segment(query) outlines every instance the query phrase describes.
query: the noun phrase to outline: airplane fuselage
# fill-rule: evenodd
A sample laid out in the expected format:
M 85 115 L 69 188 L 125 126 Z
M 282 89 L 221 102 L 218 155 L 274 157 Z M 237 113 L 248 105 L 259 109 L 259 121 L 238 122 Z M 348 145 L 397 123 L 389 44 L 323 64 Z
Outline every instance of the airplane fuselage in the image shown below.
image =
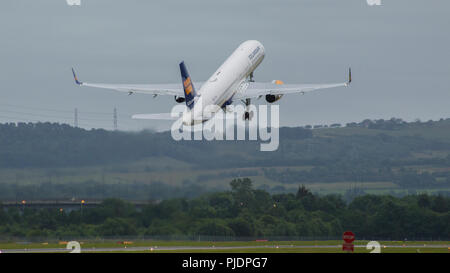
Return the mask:
M 255 40 L 250 40 L 241 44 L 214 73 L 202 86 L 195 101 L 192 109 L 187 109 L 183 114 L 183 125 L 195 125 L 206 121 L 212 116 L 206 117 L 203 114 L 206 107 L 213 105 L 219 109 L 231 101 L 236 92 L 241 89 L 245 89 L 245 85 L 247 78 L 258 66 L 264 58 L 265 52 L 263 45 L 259 42 Z

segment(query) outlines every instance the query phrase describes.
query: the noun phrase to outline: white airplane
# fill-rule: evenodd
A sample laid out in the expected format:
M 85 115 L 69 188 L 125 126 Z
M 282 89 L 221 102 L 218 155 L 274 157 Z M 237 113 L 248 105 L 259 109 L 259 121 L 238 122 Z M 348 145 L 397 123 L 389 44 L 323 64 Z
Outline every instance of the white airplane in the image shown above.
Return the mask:
M 350 68 L 348 82 L 331 84 L 285 84 L 278 79 L 271 82 L 254 82 L 253 77 L 253 72 L 263 60 L 265 55 L 265 50 L 262 44 L 255 40 L 250 40 L 241 44 L 206 82 L 192 82 L 184 62 L 179 63 L 181 73 L 182 85 L 178 84 L 109 84 L 80 82 L 72 68 L 75 81 L 79 86 L 85 86 L 109 89 L 125 92 L 129 94 L 138 93 L 151 94 L 155 97 L 159 95 L 172 95 L 177 103 L 186 103 L 186 109 L 182 115 L 183 124 L 189 126 L 204 122 L 212 118 L 216 112 L 205 115 L 204 111 L 207 106 L 214 105 L 219 106 L 216 111 L 222 109 L 240 99 L 247 107 L 243 119 L 251 119 L 252 115 L 249 111 L 249 107 L 252 98 L 259 98 L 264 96 L 268 103 L 277 102 L 284 94 L 299 93 L 304 93 L 320 89 L 348 86 L 351 82 L 351 70 Z M 132 115 L 136 119 L 176 119 L 180 117 L 173 117 L 169 112 L 159 114 L 144 114 Z M 201 87 L 197 92 L 193 86 Z

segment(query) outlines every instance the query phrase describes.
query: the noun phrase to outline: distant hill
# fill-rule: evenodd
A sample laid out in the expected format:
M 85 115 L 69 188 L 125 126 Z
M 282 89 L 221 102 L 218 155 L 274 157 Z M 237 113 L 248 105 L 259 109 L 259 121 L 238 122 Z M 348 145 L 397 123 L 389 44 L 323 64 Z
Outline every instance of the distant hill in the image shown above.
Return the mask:
M 9 123 L 0 125 L 0 168 L 47 167 L 65 167 L 98 165 L 133 161 L 148 157 L 162 156 L 171 157 L 175 159 L 209 167 L 242 164 L 251 166 L 255 164 L 247 161 L 247 154 L 252 154 L 255 160 L 263 154 L 259 152 L 259 142 L 253 141 L 174 141 L 169 132 L 158 133 L 147 131 L 136 132 L 107 131 L 102 129 L 88 130 L 73 127 L 65 124 L 49 123 Z M 281 139 L 296 141 L 313 137 L 311 130 L 300 128 L 281 128 Z M 216 157 L 220 162 L 212 160 L 212 156 Z
M 317 185 L 317 190 L 335 189 L 336 184 L 347 189 L 354 183 L 365 183 L 379 189 L 429 189 L 450 190 L 450 119 L 424 122 L 417 121 L 408 123 L 398 119 L 385 120 L 365 120 L 359 123 L 350 123 L 343 127 L 338 124 L 317 129 L 280 127 L 280 144 L 278 150 L 271 152 L 260 152 L 260 141 L 174 141 L 169 132 L 158 133 L 146 131 L 130 132 L 80 129 L 65 124 L 45 123 L 16 123 L 0 124 L 0 182 L 9 183 L 20 181 L 25 183 L 62 182 L 99 183 L 105 173 L 119 183 L 135 183 L 138 189 L 143 182 L 153 181 L 186 187 L 193 184 L 204 188 L 219 187 L 231 178 L 244 176 L 252 177 L 256 186 L 278 192 L 294 188 L 301 184 Z
M 422 164 L 428 162 L 445 164 L 450 151 L 450 119 L 433 122 L 420 122 L 406 123 L 396 119 L 382 122 L 378 121 L 349 124 L 343 128 L 324 128 L 311 130 L 298 127 L 292 128 L 284 127 L 280 129 L 280 145 L 278 150 L 273 152 L 260 152 L 259 141 L 174 141 L 168 132 L 158 133 L 143 131 L 137 133 L 131 132 L 79 129 L 65 124 L 47 123 L 16 123 L 0 124 L 0 168 L 89 166 L 133 161 L 148 157 L 166 156 L 192 164 L 209 168 L 264 166 L 282 166 L 304 164 L 317 166 L 347 162 L 358 165 L 368 164 L 374 167 L 399 165 L 406 162 Z

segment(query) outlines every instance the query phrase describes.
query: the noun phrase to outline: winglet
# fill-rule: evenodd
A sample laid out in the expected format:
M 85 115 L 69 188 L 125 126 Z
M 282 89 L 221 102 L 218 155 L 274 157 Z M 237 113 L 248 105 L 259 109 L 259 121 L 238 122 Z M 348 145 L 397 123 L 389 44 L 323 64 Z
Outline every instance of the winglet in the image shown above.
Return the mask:
M 348 75 L 349 78 L 348 79 L 347 86 L 350 85 L 351 81 L 352 83 L 352 79 L 351 68 L 349 68 L 349 77 Z
M 82 85 L 83 83 L 79 81 L 78 80 L 78 79 L 75 72 L 73 68 L 72 67 L 72 71 L 74 79 L 77 85 Z

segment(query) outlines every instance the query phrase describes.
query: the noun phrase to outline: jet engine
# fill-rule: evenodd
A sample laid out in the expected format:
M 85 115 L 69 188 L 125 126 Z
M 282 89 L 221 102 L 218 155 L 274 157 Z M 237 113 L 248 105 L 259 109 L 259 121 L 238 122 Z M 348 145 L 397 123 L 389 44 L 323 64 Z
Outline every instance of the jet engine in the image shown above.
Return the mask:
M 273 103 L 279 100 L 284 95 L 273 95 L 269 94 L 265 96 L 266 101 L 269 103 Z M 283 81 L 279 80 L 273 80 L 272 83 L 276 85 L 283 85 L 284 83 Z
M 181 97 L 175 96 L 175 100 L 177 103 L 181 103 L 185 102 L 185 98 L 183 97 Z
M 279 100 L 284 95 L 273 95 L 269 94 L 265 96 L 266 101 L 269 103 L 273 103 Z

